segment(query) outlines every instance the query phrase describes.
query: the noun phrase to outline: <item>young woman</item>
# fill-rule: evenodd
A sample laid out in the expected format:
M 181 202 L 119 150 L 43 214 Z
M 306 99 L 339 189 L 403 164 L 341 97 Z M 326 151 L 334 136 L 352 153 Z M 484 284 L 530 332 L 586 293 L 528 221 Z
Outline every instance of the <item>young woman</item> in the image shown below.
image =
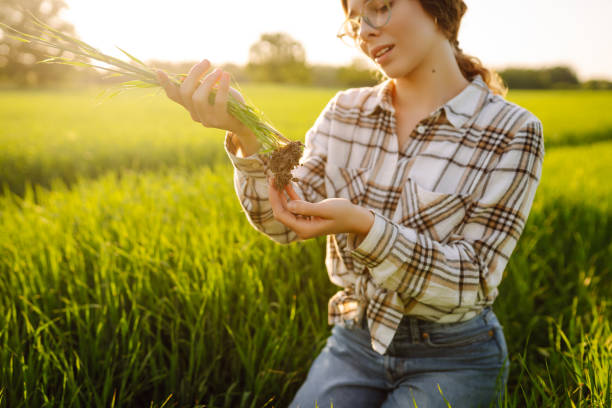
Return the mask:
M 505 91 L 497 75 L 482 66 L 478 59 L 463 54 L 456 39 L 466 4 L 461 0 L 341 0 L 347 19 L 341 35 L 352 39 L 388 79 L 377 86 L 337 92 L 307 134 L 302 165 L 293 172 L 297 180 L 284 192 L 275 191 L 265 171 L 265 157 L 258 154 L 259 145 L 254 136 L 225 110 L 229 91 L 239 96 L 229 85 L 229 76 L 218 69 L 205 76 L 210 64 L 206 61 L 195 66 L 179 88 L 163 82 L 169 97 L 186 107 L 193 119 L 208 127 L 227 129 L 225 148 L 235 168 L 235 189 L 249 220 L 259 230 L 280 243 L 327 235 L 326 265 L 331 282 L 344 288 L 329 300 L 329 323 L 334 325 L 325 347 L 313 363 L 306 380 L 292 401 L 291 407 L 348 407 L 447 407 L 487 407 L 500 401 L 508 375 L 508 355 L 503 330 L 491 308 L 505 268 L 523 230 L 541 177 L 544 149 L 541 122 L 532 113 L 504 99 Z M 207 104 L 208 94 L 218 80 L 218 91 L 214 105 Z

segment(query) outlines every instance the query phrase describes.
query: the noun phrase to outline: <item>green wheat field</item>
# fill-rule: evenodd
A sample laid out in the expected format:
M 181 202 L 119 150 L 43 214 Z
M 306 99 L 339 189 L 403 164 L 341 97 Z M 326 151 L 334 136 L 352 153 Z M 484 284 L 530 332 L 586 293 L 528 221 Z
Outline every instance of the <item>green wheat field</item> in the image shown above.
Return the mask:
M 233 189 L 232 169 L 223 149 L 223 131 L 207 129 L 193 122 L 186 111 L 160 94 L 136 91 L 97 104 L 99 89 L 2 91 L 0 99 L 0 407 L 287 407 L 332 329 L 327 324 L 327 299 L 339 289 L 329 282 L 324 265 L 324 238 L 280 246 L 255 230 L 243 214 Z M 494 309 L 505 328 L 512 368 L 503 407 L 612 407 L 612 334 L 610 322 L 612 295 L 612 92 L 562 91 L 510 92 L 508 99 L 534 112 L 544 123 L 546 154 L 542 179 L 526 228 L 508 265 Z M 301 140 L 336 90 L 249 84 L 242 91 L 288 138 Z

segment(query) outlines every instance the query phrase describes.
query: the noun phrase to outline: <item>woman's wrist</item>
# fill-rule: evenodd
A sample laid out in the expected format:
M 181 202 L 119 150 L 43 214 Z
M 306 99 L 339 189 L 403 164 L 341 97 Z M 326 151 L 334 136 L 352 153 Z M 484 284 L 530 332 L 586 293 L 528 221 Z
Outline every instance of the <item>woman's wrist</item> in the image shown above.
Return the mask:
M 374 216 L 371 211 L 363 207 L 357 205 L 353 205 L 354 210 L 351 218 L 355 221 L 352 222 L 353 226 L 353 230 L 351 232 L 358 236 L 359 243 L 369 232 L 374 222 Z
M 261 146 L 254 133 L 249 129 L 245 126 L 239 130 L 233 130 L 232 132 L 238 140 L 238 151 L 241 153 L 242 157 L 247 157 L 258 152 Z

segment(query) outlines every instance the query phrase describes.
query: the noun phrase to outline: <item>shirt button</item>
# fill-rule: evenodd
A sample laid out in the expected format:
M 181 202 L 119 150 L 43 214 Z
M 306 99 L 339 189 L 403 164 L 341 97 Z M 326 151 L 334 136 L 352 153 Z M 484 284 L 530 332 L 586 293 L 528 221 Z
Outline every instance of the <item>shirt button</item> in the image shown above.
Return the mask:
M 419 125 L 416 130 L 417 130 L 418 133 L 421 134 L 425 133 L 426 127 L 423 125 Z

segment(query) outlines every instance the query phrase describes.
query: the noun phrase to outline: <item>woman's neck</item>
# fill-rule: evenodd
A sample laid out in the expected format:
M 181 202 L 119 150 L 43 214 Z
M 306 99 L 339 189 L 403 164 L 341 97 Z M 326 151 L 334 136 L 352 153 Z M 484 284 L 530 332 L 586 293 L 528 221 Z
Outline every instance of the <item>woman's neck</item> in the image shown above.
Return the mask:
M 406 76 L 393 79 L 394 83 L 393 102 L 395 109 L 400 113 L 405 111 L 427 113 L 431 112 L 461 92 L 470 83 L 462 74 L 456 60 L 449 41 L 443 41 L 424 59 L 422 63 Z

